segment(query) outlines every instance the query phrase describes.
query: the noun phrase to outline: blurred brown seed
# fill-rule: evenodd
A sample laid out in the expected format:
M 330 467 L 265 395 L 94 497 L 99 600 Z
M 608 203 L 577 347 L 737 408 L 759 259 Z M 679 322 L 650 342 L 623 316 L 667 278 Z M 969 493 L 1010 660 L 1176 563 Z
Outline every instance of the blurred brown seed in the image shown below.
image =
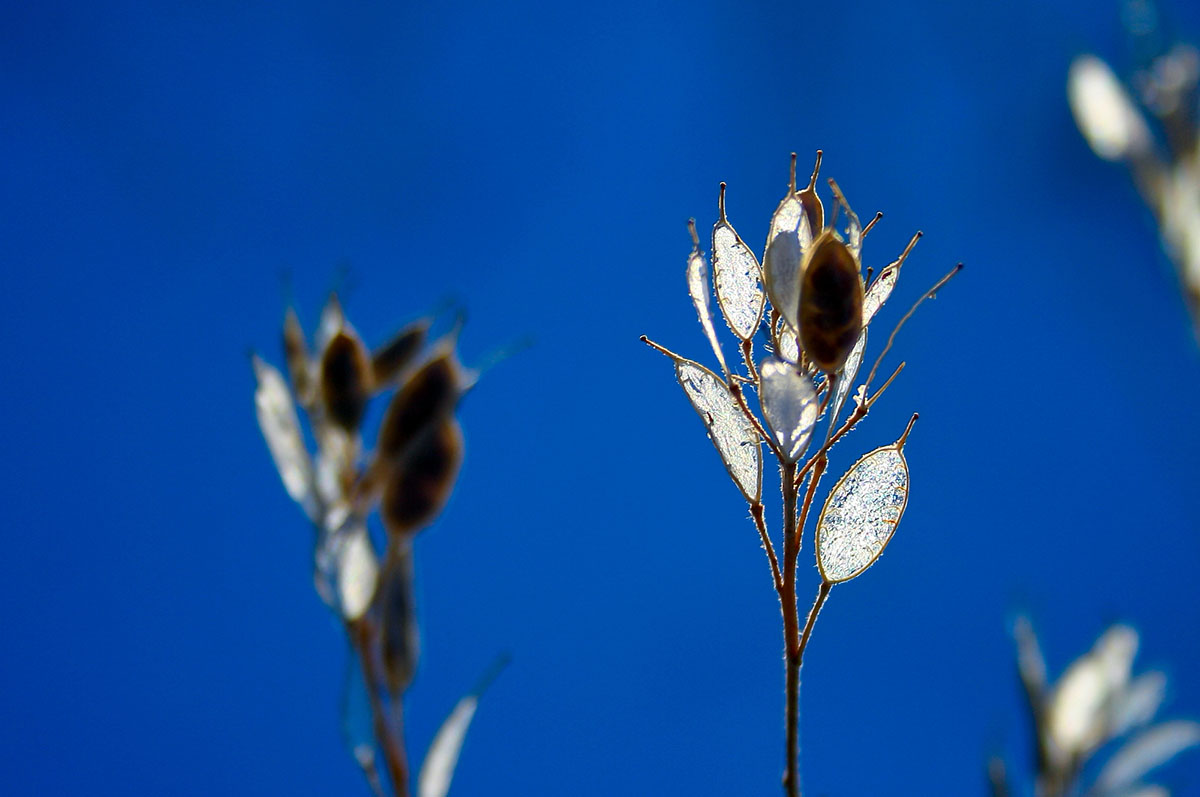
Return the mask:
M 413 561 L 411 545 L 390 545 L 379 583 L 379 590 L 376 597 L 382 615 L 381 630 L 385 678 L 390 692 L 394 695 L 401 695 L 411 682 L 415 674 L 419 658 L 419 635 L 415 603 Z
M 400 373 L 407 367 L 424 344 L 429 324 L 428 320 L 422 319 L 401 330 L 392 340 L 375 351 L 372 356 L 372 372 L 374 386 L 376 390 L 395 380 Z
M 856 343 L 862 328 L 864 292 L 858 262 L 849 249 L 831 229 L 826 229 L 814 242 L 807 255 L 801 281 L 799 315 L 799 333 L 801 348 L 816 366 L 827 373 L 837 371 L 843 364 Z
M 343 328 L 330 339 L 322 354 L 320 369 L 321 399 L 331 422 L 349 432 L 356 432 L 362 421 L 369 396 L 370 366 L 365 346 L 359 338 L 350 330 Z
M 390 534 L 398 535 L 412 534 L 430 524 L 443 508 L 451 493 L 463 458 L 463 441 L 461 427 L 453 417 L 446 416 L 429 429 L 416 441 L 402 462 L 395 467 L 385 485 L 380 510 L 385 527 Z
M 459 399 L 462 388 L 462 372 L 450 350 L 431 359 L 414 373 L 403 385 L 390 402 L 381 425 L 375 454 L 380 461 L 389 462 L 405 456 L 408 448 L 432 423 L 450 414 Z

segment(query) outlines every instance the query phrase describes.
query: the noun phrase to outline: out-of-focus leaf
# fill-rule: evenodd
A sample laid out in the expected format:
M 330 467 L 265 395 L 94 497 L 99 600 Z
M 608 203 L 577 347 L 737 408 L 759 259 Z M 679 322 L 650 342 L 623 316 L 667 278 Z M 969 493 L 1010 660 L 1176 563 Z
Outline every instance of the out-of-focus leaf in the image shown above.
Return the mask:
M 844 582 L 858 576 L 877 560 L 892 537 L 907 503 L 909 480 L 909 470 L 901 449 L 902 442 L 874 450 L 863 457 L 841 478 L 831 491 L 818 522 L 816 541 L 818 567 L 824 579 L 832 583 Z
M 1091 55 L 1076 57 L 1070 68 L 1068 78 L 1068 99 L 1077 124 L 1095 153 L 1103 159 L 1118 160 L 1139 154 L 1150 147 L 1152 139 L 1144 118 L 1105 61 Z
M 704 424 L 730 475 L 749 503 L 756 504 L 761 494 L 762 458 L 758 434 L 721 378 L 700 364 L 683 358 L 676 358 L 675 365 L 677 379 Z
M 1143 731 L 1117 751 L 1107 763 L 1097 778 L 1096 787 L 1098 791 L 1111 793 L 1132 786 L 1144 775 L 1165 763 L 1179 753 L 1200 743 L 1200 725 L 1194 722 L 1179 720 L 1160 724 Z
M 361 519 L 351 517 L 348 527 L 342 531 L 337 556 L 337 586 L 340 609 L 344 619 L 352 621 L 360 618 L 370 605 L 376 591 L 378 572 L 378 561 L 365 524 Z
M 472 692 L 461 699 L 439 729 L 424 759 L 418 779 L 418 797 L 445 797 L 448 793 L 466 734 L 477 709 L 479 700 L 490 684 L 507 663 L 507 657 L 501 657 L 492 667 Z
M 729 371 L 713 323 L 710 300 L 710 285 L 707 265 L 697 240 L 688 259 L 687 270 L 687 280 L 689 292 L 704 332 L 713 350 L 722 371 L 728 375 Z M 691 232 L 695 236 L 694 224 L 690 224 Z
M 736 336 L 742 340 L 748 340 L 753 336 L 761 320 L 765 304 L 765 297 L 760 284 L 761 268 L 752 250 L 746 245 L 726 218 L 724 203 L 724 184 L 722 184 L 720 199 L 720 217 L 712 232 L 712 256 L 715 288 L 719 306 L 727 323 Z
M 415 604 L 413 562 L 411 547 L 393 545 L 389 550 L 380 580 L 379 599 L 381 605 L 382 647 L 385 676 L 389 692 L 394 696 L 400 696 L 411 682 L 418 664 L 420 639 Z
M 810 442 L 819 411 L 819 403 L 811 381 L 808 377 L 797 372 L 795 367 L 774 358 L 766 358 L 760 366 L 760 399 L 765 419 L 786 462 L 795 462 L 801 457 Z
M 1165 697 L 1167 680 L 1163 672 L 1151 671 L 1134 678 L 1123 692 L 1115 696 L 1110 706 L 1110 735 L 1115 738 L 1150 722 L 1158 711 Z
M 867 328 L 864 326 L 854 347 L 848 356 L 836 381 L 835 395 L 829 420 L 830 426 L 835 426 L 845 402 L 855 381 L 864 356 L 867 339 Z
M 298 418 L 288 387 L 279 371 L 255 355 L 252 360 L 257 380 L 255 399 L 258 422 L 278 472 L 290 497 L 300 505 L 310 519 L 317 520 L 317 503 L 313 491 L 313 466 L 303 440 Z

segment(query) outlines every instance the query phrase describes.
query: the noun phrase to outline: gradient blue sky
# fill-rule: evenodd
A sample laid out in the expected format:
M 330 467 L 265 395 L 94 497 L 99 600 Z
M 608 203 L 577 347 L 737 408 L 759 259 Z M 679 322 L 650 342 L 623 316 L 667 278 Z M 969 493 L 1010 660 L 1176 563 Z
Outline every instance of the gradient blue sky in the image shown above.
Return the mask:
M 776 794 L 782 759 L 780 620 L 766 565 L 741 501 L 662 359 L 636 341 L 642 332 L 697 358 L 707 351 L 684 287 L 688 216 L 714 221 L 718 181 L 729 182 L 729 218 L 756 247 L 786 183 L 787 153 L 825 148 L 826 164 L 862 215 L 887 211 L 864 251 L 867 263 L 885 264 L 918 227 L 926 232 L 881 320 L 886 324 L 958 259 L 968 270 L 900 334 L 896 350 L 910 365 L 860 430 L 835 452 L 834 476 L 865 451 L 895 439 L 912 410 L 923 415 L 908 445 L 913 497 L 893 546 L 866 576 L 833 592 L 806 660 L 802 704 L 804 781 L 810 794 L 981 794 L 985 755 L 1006 748 L 1020 771 L 1027 745 L 1006 626 L 1015 609 L 1033 612 L 1055 673 L 1116 618 L 1143 631 L 1142 666 L 1164 666 L 1174 679 L 1169 714 L 1200 716 L 1200 605 L 1197 601 L 1200 355 L 1151 222 L 1121 168 L 1096 161 L 1072 125 L 1063 86 L 1070 57 L 1089 49 L 1128 66 L 1115 3 L 617 3 L 600 4 L 304 5 L 10 2 L 0 13 L 0 238 L 5 266 L 3 478 L 7 526 L 0 667 L 0 780 L 9 794 L 365 794 L 338 734 L 344 640 L 311 588 L 309 529 L 280 486 L 254 422 L 248 346 L 277 357 L 281 270 L 290 269 L 303 318 L 311 324 L 340 264 L 351 267 L 348 314 L 371 343 L 453 294 L 471 311 L 462 342 L 467 360 L 530 334 L 537 345 L 491 371 L 462 409 L 469 455 L 453 504 L 417 547 L 426 657 L 408 703 L 409 748 L 418 756 L 453 703 L 499 650 L 515 657 L 482 706 L 456 778 L 455 795 Z M 1164 774 L 1180 795 L 1200 795 L 1200 754 Z M 1167 8 L 1182 35 L 1200 39 L 1200 6 Z M 817 584 L 809 543 L 801 557 L 802 603 Z

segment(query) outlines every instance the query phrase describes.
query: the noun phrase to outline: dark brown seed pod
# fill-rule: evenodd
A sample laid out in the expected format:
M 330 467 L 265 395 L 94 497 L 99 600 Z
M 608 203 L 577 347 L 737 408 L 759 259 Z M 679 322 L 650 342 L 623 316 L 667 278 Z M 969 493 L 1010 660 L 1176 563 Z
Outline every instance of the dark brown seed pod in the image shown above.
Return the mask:
M 370 379 L 370 363 L 364 343 L 350 330 L 344 327 L 331 337 L 323 352 L 320 367 L 320 385 L 322 402 L 330 422 L 349 432 L 357 432 L 364 415 L 369 395 Z
M 447 416 L 427 430 L 414 444 L 402 462 L 393 469 L 384 488 L 380 511 L 386 530 L 393 535 L 411 535 L 430 524 L 443 509 L 452 491 L 463 457 L 463 439 L 460 425 L 453 417 Z
M 390 341 L 372 353 L 372 369 L 374 388 L 377 390 L 394 380 L 413 359 L 424 344 L 429 324 L 428 319 L 422 319 L 404 328 Z
M 826 229 L 813 243 L 806 255 L 801 281 L 799 312 L 799 336 L 802 350 L 819 369 L 831 373 L 840 369 L 857 341 L 862 327 L 864 292 L 857 259 L 831 229 Z
M 376 599 L 381 611 L 382 650 L 385 676 L 389 691 L 394 696 L 401 695 L 413 679 L 418 665 L 420 644 L 415 602 L 413 563 L 411 546 L 406 543 L 389 549 L 380 579 Z
M 429 360 L 410 377 L 392 399 L 385 413 L 377 441 L 376 458 L 384 462 L 397 461 L 406 455 L 407 449 L 432 423 L 451 414 L 463 390 L 462 370 L 451 351 L 447 351 Z

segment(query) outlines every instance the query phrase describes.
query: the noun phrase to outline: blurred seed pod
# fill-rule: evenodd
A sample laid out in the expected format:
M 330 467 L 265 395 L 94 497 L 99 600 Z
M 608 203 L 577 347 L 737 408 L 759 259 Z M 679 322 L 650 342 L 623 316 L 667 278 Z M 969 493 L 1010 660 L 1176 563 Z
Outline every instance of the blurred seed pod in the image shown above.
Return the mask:
M 399 375 L 411 362 L 424 344 L 430 324 L 429 319 L 422 319 L 404 328 L 390 341 L 372 353 L 371 363 L 373 386 L 377 390 L 395 380 Z
M 391 535 L 410 535 L 429 525 L 443 509 L 453 489 L 463 457 L 463 439 L 460 424 L 451 416 L 447 415 L 432 425 L 415 441 L 401 461 L 394 465 L 384 487 L 380 510 L 385 527 Z
M 802 350 L 817 367 L 826 372 L 834 372 L 841 368 L 858 340 L 862 327 L 864 291 L 859 264 L 848 247 L 836 235 L 832 229 L 826 229 L 814 242 L 806 256 L 801 278 L 799 297 L 799 337 Z
M 348 326 L 344 326 L 330 338 L 321 355 L 320 372 L 321 399 L 330 422 L 349 432 L 356 432 L 362 422 L 370 392 L 371 378 L 370 363 L 366 348 L 356 334 Z
M 433 423 L 450 414 L 468 385 L 466 377 L 452 349 L 447 347 L 445 351 L 433 357 L 415 372 L 392 398 L 385 412 L 376 445 L 376 459 L 382 463 L 394 462 L 405 456 L 412 443 Z
M 306 406 L 311 403 L 313 396 L 312 364 L 304 333 L 294 309 L 289 307 L 285 316 L 283 334 L 283 344 L 287 368 L 292 385 L 301 404 Z
M 386 682 L 392 696 L 401 696 L 414 677 L 419 659 L 419 633 L 415 602 L 413 560 L 411 546 L 405 544 L 389 546 L 376 597 L 381 613 L 382 651 Z

